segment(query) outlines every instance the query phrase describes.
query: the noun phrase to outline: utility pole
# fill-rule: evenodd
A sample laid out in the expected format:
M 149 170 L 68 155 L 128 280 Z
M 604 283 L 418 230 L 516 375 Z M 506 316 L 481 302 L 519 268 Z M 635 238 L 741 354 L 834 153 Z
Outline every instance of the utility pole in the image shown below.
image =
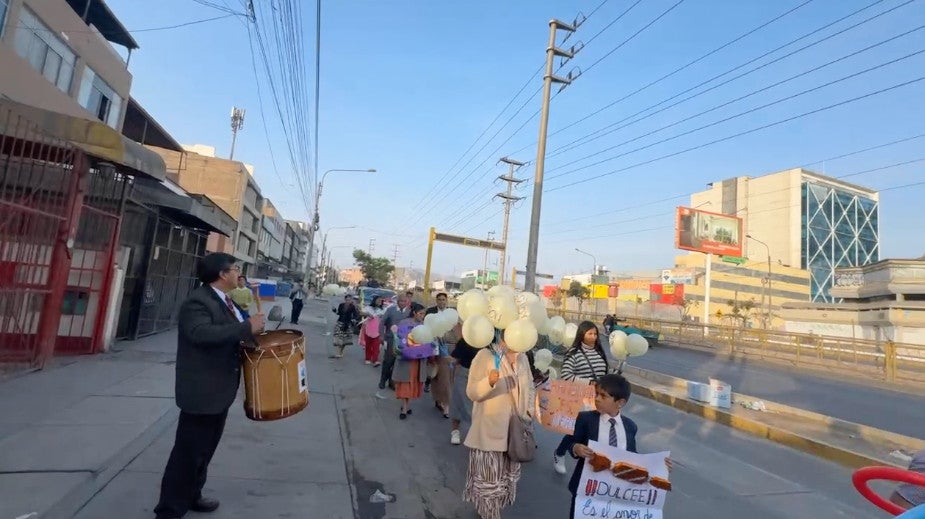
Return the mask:
M 524 292 L 535 292 L 538 254 L 538 243 L 542 198 L 548 122 L 552 83 L 558 83 L 564 88 L 579 76 L 570 74 L 564 78 L 555 76 L 553 72 L 553 64 L 556 56 L 564 58 L 562 64 L 573 57 L 581 49 L 582 45 L 577 44 L 567 51 L 556 46 L 557 32 L 561 30 L 568 32 L 569 36 L 576 31 L 579 25 L 585 20 L 583 16 L 572 24 L 553 19 L 548 23 L 550 28 L 545 69 L 542 104 L 534 184 L 534 188 L 526 265 L 526 269 Z
M 513 177 L 515 170 L 526 164 L 503 156 L 499 161 L 509 165 L 509 171 L 507 176 L 502 175 L 497 178 L 507 183 L 507 189 L 506 193 L 499 193 L 495 196 L 504 200 L 505 210 L 501 240 L 504 245 L 504 250 L 502 250 L 500 255 L 499 276 L 499 285 L 505 285 L 505 269 L 506 263 L 509 223 L 511 207 L 514 203 L 524 198 L 512 195 L 514 184 L 520 184 L 526 180 Z
M 244 128 L 243 127 L 245 113 L 245 109 L 234 107 L 231 110 L 231 118 L 232 140 L 229 160 L 233 160 L 237 133 Z
M 371 257 L 375 249 L 375 239 L 371 238 L 369 241 L 368 249 L 368 253 Z
M 399 249 L 400 245 L 398 244 L 394 244 L 393 247 L 393 254 L 392 263 L 393 265 L 397 265 L 397 263 L 399 255 Z
M 487 287 L 488 279 L 488 270 L 487 272 L 488 265 L 488 261 L 489 249 L 486 249 L 485 251 L 483 269 L 484 276 L 483 279 L 483 288 Z M 495 231 L 489 231 L 487 235 L 487 240 L 491 241 L 494 235 L 496 234 Z

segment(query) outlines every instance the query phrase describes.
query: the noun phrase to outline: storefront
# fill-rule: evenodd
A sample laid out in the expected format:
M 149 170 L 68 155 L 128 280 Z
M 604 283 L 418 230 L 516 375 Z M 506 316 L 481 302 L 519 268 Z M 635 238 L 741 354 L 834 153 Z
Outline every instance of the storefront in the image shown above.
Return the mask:
M 208 234 L 214 232 L 226 235 L 233 233 L 237 223 L 205 196 L 188 194 L 170 181 L 157 182 L 143 179 L 133 185 L 133 191 L 126 207 L 119 243 L 120 247 L 119 262 L 124 278 L 120 312 L 115 334 L 116 339 L 134 339 L 171 329 L 176 325 L 181 302 L 196 285 L 196 263 L 205 253 Z

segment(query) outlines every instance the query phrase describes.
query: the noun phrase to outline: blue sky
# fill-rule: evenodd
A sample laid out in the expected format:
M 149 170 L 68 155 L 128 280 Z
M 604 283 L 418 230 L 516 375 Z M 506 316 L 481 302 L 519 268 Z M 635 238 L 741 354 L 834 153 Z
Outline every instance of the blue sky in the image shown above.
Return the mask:
M 573 251 L 581 247 L 616 272 L 673 266 L 673 208 L 709 182 L 740 175 L 758 175 L 813 163 L 809 168 L 837 176 L 925 158 L 925 137 L 838 160 L 819 160 L 925 133 L 925 80 L 815 114 L 671 157 L 666 155 L 919 78 L 925 67 L 925 50 L 925 2 L 886 0 L 830 28 L 678 98 L 673 103 L 891 8 L 893 12 L 647 118 L 649 111 L 628 119 L 631 125 L 553 157 L 554 150 L 630 116 L 869 4 L 874 0 L 814 0 L 780 20 L 549 139 L 538 270 L 558 275 L 588 269 L 590 259 Z M 336 262 L 349 265 L 351 247 L 365 248 L 375 238 L 375 254 L 391 257 L 397 243 L 400 265 L 424 265 L 427 229 L 479 238 L 502 229 L 501 204 L 489 197 L 504 188 L 491 182 L 507 169 L 495 163 L 504 154 L 530 163 L 517 176 L 533 179 L 540 99 L 528 97 L 542 85 L 537 76 L 468 154 L 463 154 L 544 61 L 549 18 L 573 19 L 579 10 L 590 13 L 600 0 L 560 1 L 541 0 L 444 2 L 417 0 L 343 0 L 324 3 L 319 170 L 378 168 L 378 173 L 329 174 L 321 205 L 321 227 L 358 226 L 329 233 Z M 284 138 L 265 85 L 263 104 L 269 127 L 263 128 L 248 40 L 241 20 L 234 17 L 178 29 L 136 33 L 141 48 L 132 56 L 133 94 L 180 142 L 211 144 L 226 156 L 230 145 L 229 110 L 233 104 L 248 109 L 244 132 L 239 135 L 235 158 L 253 164 L 263 192 L 291 219 L 309 219 L 285 152 Z M 600 32 L 634 1 L 610 0 L 591 16 L 569 43 L 592 40 L 561 72 L 579 67 L 587 72 L 553 99 L 549 127 L 551 133 L 630 93 L 798 5 L 805 0 L 687 0 L 617 50 L 619 44 L 675 4 L 678 0 L 643 0 L 612 26 Z M 925 184 L 881 193 L 882 257 L 917 257 L 925 253 L 919 206 L 925 192 Z M 191 0 L 162 0 L 157 10 L 134 0 L 108 0 L 129 30 L 171 25 L 223 14 Z M 925 160 L 850 177 L 851 182 L 882 189 L 925 180 Z M 524 266 L 533 184 L 527 183 L 519 194 L 528 198 L 512 210 L 509 264 Z M 437 243 L 434 270 L 448 274 L 481 267 L 485 257 L 481 250 Z M 686 118 L 908 31 L 904 36 L 699 117 Z M 898 58 L 898 62 L 683 136 L 678 135 Z M 308 47 L 307 80 L 313 84 L 314 2 L 304 0 L 304 28 Z M 265 130 L 269 136 L 280 174 L 274 173 Z M 573 186 L 569 183 L 623 170 Z M 228 5 L 240 9 L 240 0 L 225 0 Z

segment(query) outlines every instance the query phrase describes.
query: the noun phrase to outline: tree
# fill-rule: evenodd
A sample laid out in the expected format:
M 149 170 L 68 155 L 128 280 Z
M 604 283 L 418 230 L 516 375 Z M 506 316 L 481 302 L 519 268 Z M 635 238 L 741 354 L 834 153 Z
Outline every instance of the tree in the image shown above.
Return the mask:
M 377 258 L 360 249 L 355 249 L 353 255 L 355 262 L 360 268 L 365 278 L 375 280 L 381 285 L 387 285 L 390 277 L 395 268 L 390 261 L 386 258 L 381 257 Z
M 679 303 L 678 307 L 680 314 L 681 321 L 686 321 L 686 319 L 689 315 L 690 309 L 694 302 L 690 299 L 685 298 Z
M 753 298 L 743 302 L 736 300 L 728 300 L 727 304 L 732 310 L 730 317 L 737 320 L 741 321 L 741 326 L 745 326 L 751 315 L 752 310 L 758 306 Z
M 589 288 L 584 286 L 578 281 L 572 281 L 567 292 L 567 296 L 577 298 L 579 305 L 579 313 L 581 313 L 584 301 L 589 298 L 591 293 Z

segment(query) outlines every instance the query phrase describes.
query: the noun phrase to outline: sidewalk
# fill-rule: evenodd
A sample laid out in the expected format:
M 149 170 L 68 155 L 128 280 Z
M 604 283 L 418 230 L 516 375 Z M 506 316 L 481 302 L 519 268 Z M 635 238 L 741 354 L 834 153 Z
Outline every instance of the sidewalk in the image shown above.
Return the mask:
M 19 377 L 0 385 L 0 519 L 15 518 L 35 512 L 39 518 L 152 518 L 161 475 L 172 445 L 178 411 L 173 400 L 176 331 L 171 331 L 136 341 L 118 343 L 110 354 L 65 359 L 51 369 Z M 226 431 L 213 463 L 207 491 L 223 500 L 222 508 L 210 516 L 218 519 L 244 517 L 302 517 L 308 509 L 322 517 L 347 519 L 354 516 L 336 407 L 332 372 L 326 368 L 328 339 L 324 337 L 326 303 L 310 301 L 303 312 L 299 328 L 307 335 L 310 407 L 296 416 L 277 422 L 252 422 L 244 416 L 240 399 L 231 409 Z M 279 300 L 286 316 L 289 312 L 288 300 Z

